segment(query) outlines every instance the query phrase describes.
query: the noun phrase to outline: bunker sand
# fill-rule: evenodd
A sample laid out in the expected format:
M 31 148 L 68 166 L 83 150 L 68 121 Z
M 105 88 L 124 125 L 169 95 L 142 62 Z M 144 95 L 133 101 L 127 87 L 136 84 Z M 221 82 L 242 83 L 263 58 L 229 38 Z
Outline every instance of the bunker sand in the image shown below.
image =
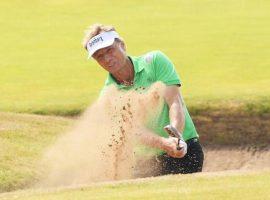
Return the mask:
M 49 187 L 70 185 L 87 184 L 94 182 L 116 180 L 129 179 L 134 177 L 135 159 L 134 145 L 138 142 L 139 136 L 144 128 L 145 122 L 149 117 L 154 116 L 160 109 L 163 101 L 161 97 L 163 95 L 164 87 L 161 83 L 157 83 L 150 88 L 147 92 L 142 88 L 137 91 L 129 91 L 125 92 L 119 91 L 113 86 L 108 88 L 96 103 L 87 109 L 74 128 L 67 133 L 61 135 L 57 141 L 45 152 L 43 161 L 41 163 L 44 176 L 38 186 L 45 187 Z

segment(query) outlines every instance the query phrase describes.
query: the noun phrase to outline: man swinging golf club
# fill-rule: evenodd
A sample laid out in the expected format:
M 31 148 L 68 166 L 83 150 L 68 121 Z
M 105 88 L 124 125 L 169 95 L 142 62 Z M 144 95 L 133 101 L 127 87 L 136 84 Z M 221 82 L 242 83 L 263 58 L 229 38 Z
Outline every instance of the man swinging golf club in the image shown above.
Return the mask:
M 198 139 L 198 135 L 192 120 L 186 107 L 180 92 L 181 82 L 175 70 L 174 66 L 167 56 L 160 51 L 152 51 L 144 55 L 137 57 L 131 56 L 127 54 L 124 41 L 112 26 L 107 26 L 100 24 L 93 24 L 87 31 L 83 43 L 84 48 L 88 51 L 88 57 L 95 59 L 100 66 L 109 72 L 105 85 L 106 86 L 113 84 L 120 90 L 136 89 L 141 87 L 148 88 L 155 82 L 163 82 L 166 86 L 164 98 L 164 105 L 159 117 L 159 120 L 156 127 L 144 136 L 144 142 L 146 145 L 160 149 L 163 153 L 157 157 L 162 167 L 161 174 L 193 173 L 202 171 L 204 156 L 201 146 Z

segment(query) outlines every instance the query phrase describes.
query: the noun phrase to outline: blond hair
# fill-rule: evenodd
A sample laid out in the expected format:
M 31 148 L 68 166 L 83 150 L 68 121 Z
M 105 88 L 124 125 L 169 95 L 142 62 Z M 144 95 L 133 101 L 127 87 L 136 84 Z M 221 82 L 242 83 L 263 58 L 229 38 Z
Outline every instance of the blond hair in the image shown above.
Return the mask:
M 90 39 L 99 34 L 103 32 L 114 31 L 116 31 L 114 27 L 110 25 L 105 25 L 96 23 L 96 24 L 91 25 L 88 29 L 85 30 L 85 35 L 83 39 L 82 44 L 85 49 L 87 49 L 87 44 Z M 119 40 L 123 41 L 122 38 Z

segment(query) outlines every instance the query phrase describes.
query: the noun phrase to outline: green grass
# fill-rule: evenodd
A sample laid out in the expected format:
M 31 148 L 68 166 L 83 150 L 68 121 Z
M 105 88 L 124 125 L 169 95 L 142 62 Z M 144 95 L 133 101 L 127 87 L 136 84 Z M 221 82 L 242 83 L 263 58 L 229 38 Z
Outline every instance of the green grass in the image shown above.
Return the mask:
M 78 200 L 82 199 L 108 199 L 112 200 L 117 199 L 153 199 L 157 200 L 168 199 L 205 200 L 209 200 L 220 199 L 224 200 L 228 199 L 246 200 L 250 199 L 255 200 L 265 200 L 270 198 L 269 191 L 270 184 L 269 180 L 270 176 L 270 171 L 251 173 L 252 172 L 231 173 L 222 173 L 190 175 L 177 175 L 133 181 L 128 181 L 117 183 L 95 185 L 88 187 L 83 187 L 71 189 L 66 189 L 51 191 L 41 190 L 28 190 L 2 195 L 2 198 L 8 200 L 14 199 L 27 200 L 35 200 L 40 199 L 47 200 L 69 200 L 74 199 Z
M 251 112 L 255 109 L 260 112 L 269 112 L 270 77 L 270 37 L 269 14 L 270 2 L 265 0 L 259 1 L 246 0 L 242 1 L 230 0 L 226 1 L 172 0 L 161 3 L 157 0 L 141 1 L 110 1 L 64 0 L 58 1 L 14 0 L 0 2 L 0 19 L 1 23 L 0 54 L 0 110 L 44 114 L 75 115 L 85 109 L 88 104 L 96 99 L 100 89 L 103 85 L 106 73 L 98 67 L 95 62 L 86 60 L 86 53 L 80 45 L 84 29 L 89 25 L 95 22 L 101 22 L 107 24 L 113 24 L 126 41 L 129 53 L 133 55 L 139 55 L 150 50 L 159 49 L 166 53 L 174 63 L 183 81 L 183 91 L 187 104 L 193 107 L 216 104 L 220 105 L 233 103 L 238 104 L 244 104 L 246 109 Z M 260 106 L 263 101 L 265 106 Z
M 2 113 L 0 111 L 0 182 L 0 192 L 13 190 L 24 187 L 36 180 L 38 178 L 39 172 L 37 168 L 39 159 L 42 157 L 43 150 L 51 144 L 57 136 L 69 127 L 74 122 L 68 119 L 57 117 L 48 117 L 22 114 Z

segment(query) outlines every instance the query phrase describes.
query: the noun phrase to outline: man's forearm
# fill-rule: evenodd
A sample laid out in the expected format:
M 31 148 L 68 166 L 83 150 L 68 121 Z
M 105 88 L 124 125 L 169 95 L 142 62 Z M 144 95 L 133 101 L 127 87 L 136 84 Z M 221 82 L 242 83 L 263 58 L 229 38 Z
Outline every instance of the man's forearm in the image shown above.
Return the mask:
M 167 86 L 166 88 L 164 97 L 169 107 L 169 112 L 170 124 L 175 128 L 181 133 L 183 133 L 184 127 L 185 125 L 184 102 L 181 96 L 181 94 L 178 87 L 176 86 Z
M 185 124 L 185 120 L 184 107 L 182 102 L 181 104 L 181 99 L 176 99 L 171 105 L 169 109 L 170 123 L 173 127 L 174 127 L 181 133 L 183 133 Z
M 160 149 L 165 150 L 164 141 L 165 138 L 159 136 L 153 133 L 148 129 L 144 128 L 138 135 L 140 142 L 145 145 L 148 146 L 155 148 L 156 148 Z

